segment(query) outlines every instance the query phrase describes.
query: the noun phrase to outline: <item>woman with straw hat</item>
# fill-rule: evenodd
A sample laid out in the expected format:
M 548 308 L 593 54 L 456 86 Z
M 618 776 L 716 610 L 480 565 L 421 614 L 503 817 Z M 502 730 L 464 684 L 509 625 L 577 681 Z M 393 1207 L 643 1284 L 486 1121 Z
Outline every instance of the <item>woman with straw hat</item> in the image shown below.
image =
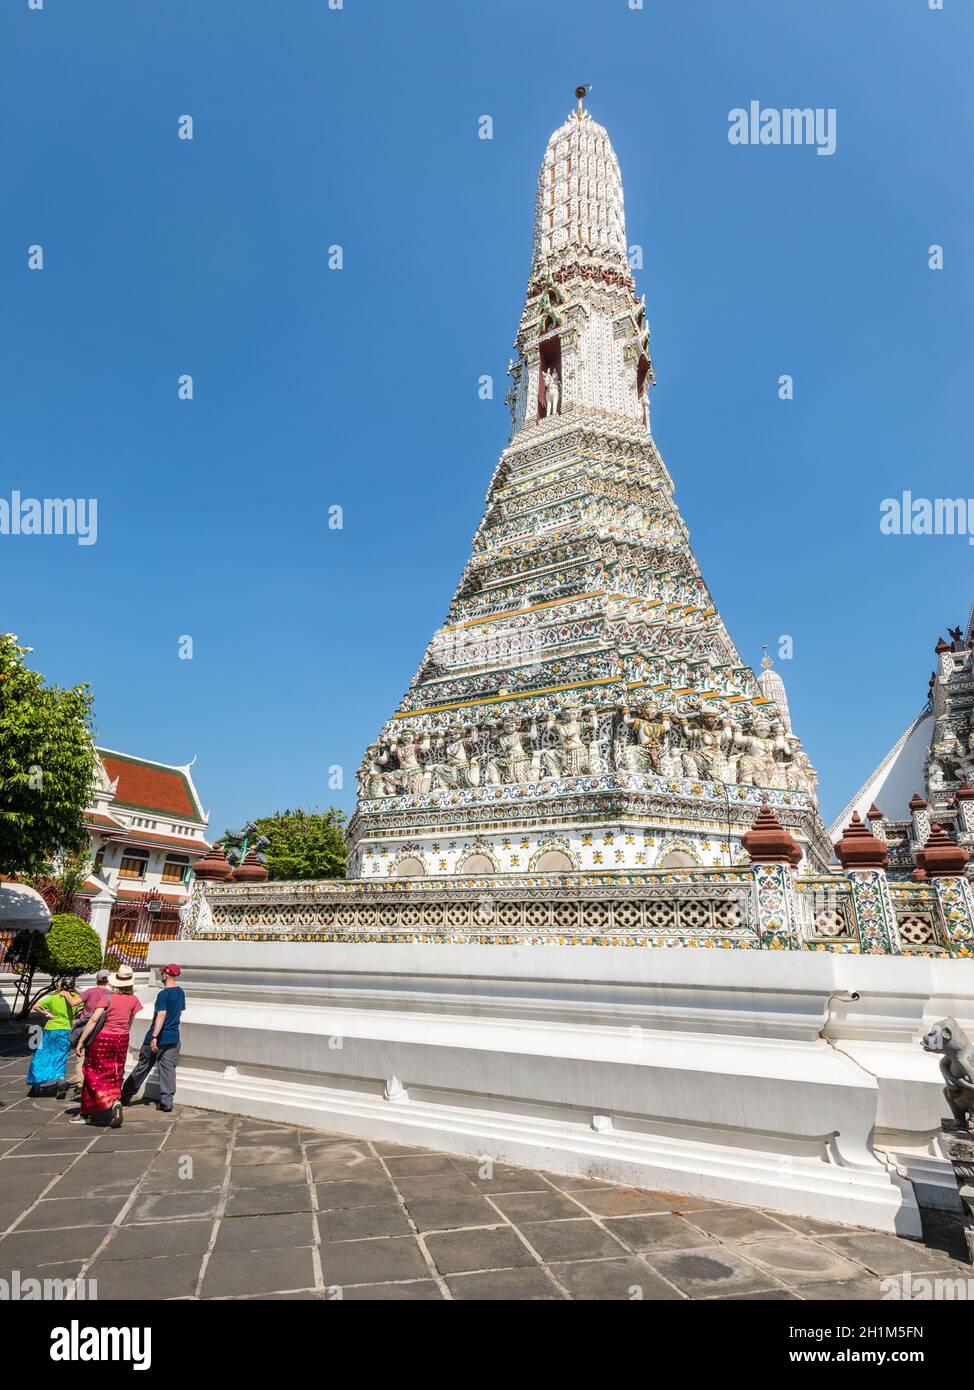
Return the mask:
M 77 1055 L 84 1058 L 82 1095 L 79 1115 L 71 1119 L 71 1123 L 88 1124 L 109 1124 L 117 1129 L 122 1123 L 121 1089 L 132 1020 L 143 1008 L 134 994 L 134 975 L 130 966 L 121 964 L 108 981 L 112 992 L 106 1005 L 94 1009 L 77 1044 Z

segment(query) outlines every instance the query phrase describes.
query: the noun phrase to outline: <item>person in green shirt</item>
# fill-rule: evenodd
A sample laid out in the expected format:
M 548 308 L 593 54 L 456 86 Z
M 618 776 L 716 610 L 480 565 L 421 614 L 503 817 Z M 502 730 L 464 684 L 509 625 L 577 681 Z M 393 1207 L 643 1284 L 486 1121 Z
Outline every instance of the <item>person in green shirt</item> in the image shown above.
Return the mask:
M 55 991 L 39 1001 L 34 1010 L 46 1019 L 39 1046 L 34 1051 L 27 1078 L 30 1097 L 38 1096 L 42 1086 L 57 1085 L 57 1096 L 63 1099 L 67 1092 L 66 1077 L 66 1064 L 70 1048 L 70 1031 L 74 1018 L 82 1006 L 82 1000 L 75 988 L 75 979 L 61 980 Z

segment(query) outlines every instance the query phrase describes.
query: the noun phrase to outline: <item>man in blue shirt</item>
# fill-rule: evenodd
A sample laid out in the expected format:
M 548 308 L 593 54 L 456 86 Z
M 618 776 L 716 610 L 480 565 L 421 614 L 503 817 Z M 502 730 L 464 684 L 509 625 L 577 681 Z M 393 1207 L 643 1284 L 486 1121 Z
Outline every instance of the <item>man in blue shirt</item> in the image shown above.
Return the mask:
M 160 1092 L 159 1109 L 165 1113 L 172 1112 L 176 1081 L 176 1068 L 180 1047 L 179 1022 L 186 1005 L 184 990 L 177 984 L 182 970 L 174 964 L 163 968 L 161 972 L 162 988 L 156 998 L 152 1020 L 141 1049 L 137 1063 L 122 1087 L 121 1102 L 123 1106 L 129 1105 L 154 1067 L 158 1067 L 158 1077 Z

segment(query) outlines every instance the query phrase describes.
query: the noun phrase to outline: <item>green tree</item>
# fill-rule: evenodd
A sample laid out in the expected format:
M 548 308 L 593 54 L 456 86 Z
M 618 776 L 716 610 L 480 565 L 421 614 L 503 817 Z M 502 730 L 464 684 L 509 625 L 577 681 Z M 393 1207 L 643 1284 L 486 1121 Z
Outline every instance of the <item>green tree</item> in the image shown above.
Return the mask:
M 272 880 L 308 880 L 344 877 L 346 870 L 347 847 L 344 835 L 345 815 L 339 808 L 333 807 L 325 811 L 284 810 L 249 823 L 244 832 L 226 831 L 221 842 L 232 860 L 239 859 L 245 839 L 248 847 L 256 847 Z
M 49 976 L 52 982 L 61 977 L 94 973 L 102 964 L 102 949 L 98 934 L 87 922 L 71 914 L 61 913 L 52 917 L 50 929 L 45 934 L 23 931 L 14 936 L 7 958 L 22 969 L 21 989 L 25 1001 L 24 1016 L 45 990 L 40 990 L 31 998 L 33 979 L 36 972 Z
M 93 870 L 94 862 L 90 853 L 90 844 L 81 851 L 66 851 L 59 853 L 49 871 L 39 875 L 30 876 L 28 882 L 43 895 L 51 911 L 59 913 L 69 912 L 75 904 L 76 897 L 85 885 Z
M 13 634 L 0 634 L 0 873 L 30 875 L 46 870 L 59 852 L 80 852 L 89 843 L 82 816 L 90 797 L 96 762 L 91 726 L 92 697 L 86 684 L 68 689 L 46 684 L 42 674 L 28 669 L 23 661 L 30 648 L 19 646 Z

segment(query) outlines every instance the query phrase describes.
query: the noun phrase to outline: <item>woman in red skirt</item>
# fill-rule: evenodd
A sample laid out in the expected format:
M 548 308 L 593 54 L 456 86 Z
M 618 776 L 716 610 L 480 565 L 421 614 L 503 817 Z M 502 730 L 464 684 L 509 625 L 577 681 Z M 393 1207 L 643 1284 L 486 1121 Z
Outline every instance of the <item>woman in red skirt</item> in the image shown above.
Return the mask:
M 132 1020 L 142 1009 L 142 1004 L 134 995 L 134 977 L 131 967 L 122 964 L 109 980 L 112 992 L 107 1005 L 94 1010 L 77 1045 L 77 1054 L 84 1059 L 80 1114 L 72 1118 L 71 1123 L 88 1124 L 109 1124 L 117 1129 L 122 1123 L 121 1089 L 127 1054 Z

